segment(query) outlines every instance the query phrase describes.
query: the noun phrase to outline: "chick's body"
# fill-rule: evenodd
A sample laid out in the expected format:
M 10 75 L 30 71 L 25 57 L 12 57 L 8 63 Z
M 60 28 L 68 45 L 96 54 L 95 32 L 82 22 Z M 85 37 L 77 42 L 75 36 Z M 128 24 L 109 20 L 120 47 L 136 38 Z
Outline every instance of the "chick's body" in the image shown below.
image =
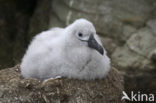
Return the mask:
M 91 35 L 88 33 L 91 28 L 84 30 L 86 31 L 81 31 L 81 25 L 78 29 L 77 27 L 73 27 L 78 23 L 74 23 L 69 26 L 65 28 L 55 28 L 41 33 L 36 36 L 35 36 L 33 40 L 29 46 L 27 51 L 22 60 L 21 67 L 21 72 L 24 77 L 29 78 L 27 77 L 32 77 L 37 78 L 42 80 L 58 76 L 61 76 L 71 78 L 85 79 L 87 80 L 104 77 L 108 72 L 110 68 L 110 61 L 106 54 L 106 52 L 103 47 L 102 47 L 104 51 L 104 54 L 102 55 L 96 50 L 92 48 L 88 47 L 88 42 L 79 40 L 74 34 L 78 35 L 76 34 L 76 30 L 80 31 L 89 36 Z M 102 45 L 100 40 L 96 34 L 94 34 L 94 37 L 98 44 Z M 82 21 L 83 21 L 82 25 L 86 22 L 85 26 L 86 25 L 90 25 L 89 21 L 85 20 L 81 20 L 81 22 L 75 21 L 81 24 Z M 89 40 L 87 39 L 87 36 L 79 39 L 86 40 L 84 39 Z

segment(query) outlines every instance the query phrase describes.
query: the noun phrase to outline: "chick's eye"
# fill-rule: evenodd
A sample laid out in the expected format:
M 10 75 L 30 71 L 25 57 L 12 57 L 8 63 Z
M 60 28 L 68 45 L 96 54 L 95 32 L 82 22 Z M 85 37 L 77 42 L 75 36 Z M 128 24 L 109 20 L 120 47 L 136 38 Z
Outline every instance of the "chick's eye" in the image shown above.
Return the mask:
M 81 37 L 84 35 L 82 33 L 78 33 L 78 36 Z

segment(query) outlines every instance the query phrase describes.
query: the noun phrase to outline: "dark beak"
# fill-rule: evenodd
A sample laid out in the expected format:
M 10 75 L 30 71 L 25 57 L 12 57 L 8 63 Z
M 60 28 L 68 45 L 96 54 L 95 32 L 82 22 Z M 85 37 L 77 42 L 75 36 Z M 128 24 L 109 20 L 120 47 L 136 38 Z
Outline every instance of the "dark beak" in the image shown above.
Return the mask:
M 102 46 L 99 44 L 98 43 L 95 39 L 93 35 L 90 35 L 88 42 L 88 46 L 91 48 L 95 49 L 96 50 L 101 54 L 103 55 L 104 51 Z

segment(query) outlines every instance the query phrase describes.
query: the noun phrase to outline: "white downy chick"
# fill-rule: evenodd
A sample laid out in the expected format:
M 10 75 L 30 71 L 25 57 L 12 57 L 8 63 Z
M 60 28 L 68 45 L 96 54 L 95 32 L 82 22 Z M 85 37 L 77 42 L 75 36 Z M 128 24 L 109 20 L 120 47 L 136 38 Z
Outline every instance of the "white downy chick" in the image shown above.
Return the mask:
M 90 80 L 98 78 L 102 78 L 106 76 L 108 73 L 110 69 L 110 59 L 109 59 L 103 46 L 100 39 L 96 33 L 96 31 L 92 23 L 85 19 L 78 19 L 70 25 L 65 28 L 54 28 L 50 30 L 46 31 L 43 32 L 34 37 L 34 38 L 28 48 L 22 60 L 21 67 L 21 71 L 22 75 L 26 78 L 33 77 L 42 80 L 59 76 L 70 78 L 74 78 L 81 79 Z

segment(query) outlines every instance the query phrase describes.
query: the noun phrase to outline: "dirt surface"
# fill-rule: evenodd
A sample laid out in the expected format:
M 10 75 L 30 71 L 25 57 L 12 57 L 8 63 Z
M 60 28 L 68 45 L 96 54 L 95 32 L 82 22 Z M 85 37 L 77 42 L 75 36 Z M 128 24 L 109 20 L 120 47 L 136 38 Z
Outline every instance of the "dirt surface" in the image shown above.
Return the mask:
M 123 83 L 123 79 L 119 72 L 114 68 L 112 68 L 108 76 L 105 78 L 101 80 L 96 80 L 88 81 L 73 79 L 62 78 L 45 81 L 42 82 L 32 78 L 28 79 L 25 79 L 21 76 L 18 64 L 17 66 L 8 69 L 4 69 L 0 71 L 0 103 L 120 103 L 124 101 L 121 101 L 122 92 L 124 88 Z

